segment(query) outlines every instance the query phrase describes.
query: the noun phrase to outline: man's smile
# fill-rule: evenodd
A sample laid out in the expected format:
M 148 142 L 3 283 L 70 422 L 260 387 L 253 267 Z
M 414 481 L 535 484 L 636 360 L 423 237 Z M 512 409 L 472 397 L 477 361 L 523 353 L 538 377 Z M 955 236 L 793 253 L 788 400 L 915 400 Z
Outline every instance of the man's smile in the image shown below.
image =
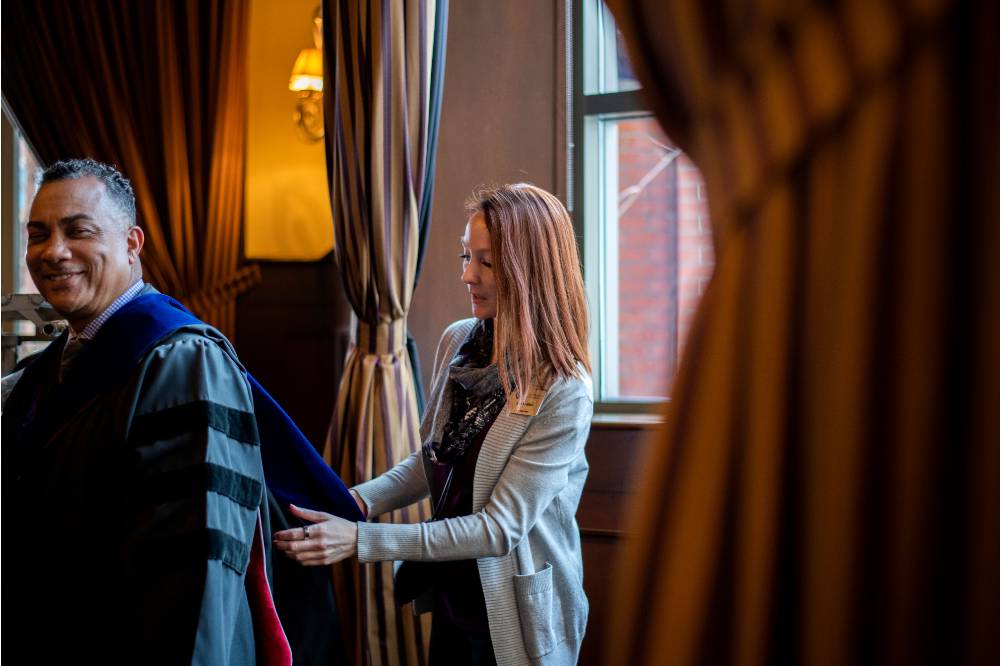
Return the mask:
M 51 273 L 44 276 L 46 280 L 55 281 L 61 281 L 69 278 L 73 276 L 82 274 L 82 270 L 77 272 L 71 272 Z

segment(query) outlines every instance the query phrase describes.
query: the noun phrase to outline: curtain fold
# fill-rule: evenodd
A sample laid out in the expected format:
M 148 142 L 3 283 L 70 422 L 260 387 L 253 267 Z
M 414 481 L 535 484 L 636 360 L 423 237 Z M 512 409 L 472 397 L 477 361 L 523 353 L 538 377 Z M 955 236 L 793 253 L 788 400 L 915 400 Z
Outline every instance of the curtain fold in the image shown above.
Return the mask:
M 436 137 L 443 77 L 444 32 L 447 3 L 442 0 L 388 0 L 376 4 L 355 0 L 324 0 L 324 110 L 327 169 L 334 222 L 334 252 L 356 320 L 355 337 L 347 358 L 327 443 L 327 460 L 350 486 L 378 476 L 420 447 L 417 384 L 407 346 L 406 321 L 429 217 Z M 424 663 L 430 623 L 396 607 L 392 590 L 392 562 L 368 566 L 347 565 L 334 568 L 337 591 L 347 608 L 340 615 L 357 620 L 353 633 L 358 663 Z M 416 522 L 430 517 L 425 503 L 378 518 L 387 522 Z
M 706 176 L 717 248 L 716 270 L 685 351 L 663 437 L 650 448 L 632 510 L 634 535 L 622 558 L 606 663 L 691 664 L 997 663 L 1000 659 L 1000 529 L 1000 297 L 1000 54 L 996 37 L 1000 6 L 990 1 L 901 3 L 881 1 L 704 3 L 692 0 L 608 0 L 651 104 L 668 134 L 694 158 Z
M 185 302 L 198 316 L 216 326 L 231 339 L 235 333 L 235 298 L 260 280 L 259 267 L 240 263 L 243 202 L 246 120 L 246 57 L 249 5 L 238 0 L 128 2 L 120 0 L 55 1 L 11 3 L 3 24 L 3 100 L 44 165 L 63 158 L 86 156 L 117 165 L 132 182 L 136 194 L 137 218 L 146 235 L 143 263 L 145 278 L 160 289 Z

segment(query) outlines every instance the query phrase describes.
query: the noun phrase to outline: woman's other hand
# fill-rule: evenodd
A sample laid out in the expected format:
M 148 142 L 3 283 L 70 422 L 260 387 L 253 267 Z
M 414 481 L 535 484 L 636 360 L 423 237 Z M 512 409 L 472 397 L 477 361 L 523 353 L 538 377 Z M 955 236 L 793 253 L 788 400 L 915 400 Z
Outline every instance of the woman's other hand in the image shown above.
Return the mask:
M 293 514 L 313 524 L 303 527 L 279 531 L 274 534 L 273 544 L 290 558 L 305 566 L 317 566 L 328 565 L 343 560 L 356 554 L 357 548 L 357 524 L 324 512 L 305 509 L 290 505 L 290 509 Z

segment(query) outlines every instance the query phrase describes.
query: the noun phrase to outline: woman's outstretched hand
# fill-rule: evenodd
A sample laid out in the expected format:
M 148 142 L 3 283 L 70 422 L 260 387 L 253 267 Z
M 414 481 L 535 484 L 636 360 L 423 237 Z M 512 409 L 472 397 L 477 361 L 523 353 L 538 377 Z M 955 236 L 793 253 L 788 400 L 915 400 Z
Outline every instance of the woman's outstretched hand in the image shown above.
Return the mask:
M 287 556 L 305 566 L 318 566 L 331 564 L 355 555 L 357 551 L 357 524 L 323 512 L 305 509 L 290 505 L 290 509 L 293 514 L 313 524 L 303 527 L 298 527 L 276 532 L 273 541 L 274 546 L 284 552 Z

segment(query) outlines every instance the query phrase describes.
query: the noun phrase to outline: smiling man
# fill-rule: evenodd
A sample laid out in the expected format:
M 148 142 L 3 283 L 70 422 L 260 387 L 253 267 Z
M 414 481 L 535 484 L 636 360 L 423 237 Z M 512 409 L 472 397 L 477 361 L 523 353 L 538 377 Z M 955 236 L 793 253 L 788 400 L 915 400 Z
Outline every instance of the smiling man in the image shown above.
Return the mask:
M 69 330 L 26 368 L 7 400 L 3 415 L 5 490 L 4 600 L 12 611 L 4 617 L 4 634 L 37 664 L 70 662 L 252 664 L 273 653 L 261 650 L 265 640 L 284 639 L 268 601 L 259 556 L 264 478 L 250 382 L 227 339 L 143 282 L 140 254 L 145 236 L 136 224 L 134 196 L 129 182 L 113 167 L 90 160 L 59 161 L 45 170 L 27 222 L 26 262 L 39 292 L 69 322 Z
M 86 334 L 100 327 L 98 319 L 105 312 L 109 317 L 117 308 L 112 307 L 122 296 L 126 302 L 142 288 L 142 272 L 139 256 L 144 240 L 143 232 L 135 223 L 135 208 L 130 185 L 119 173 L 106 166 L 83 160 L 58 163 L 44 173 L 42 183 L 33 203 L 27 225 L 28 239 L 26 261 L 33 280 L 41 293 L 52 306 L 67 319 L 74 335 L 87 339 L 94 336 Z

